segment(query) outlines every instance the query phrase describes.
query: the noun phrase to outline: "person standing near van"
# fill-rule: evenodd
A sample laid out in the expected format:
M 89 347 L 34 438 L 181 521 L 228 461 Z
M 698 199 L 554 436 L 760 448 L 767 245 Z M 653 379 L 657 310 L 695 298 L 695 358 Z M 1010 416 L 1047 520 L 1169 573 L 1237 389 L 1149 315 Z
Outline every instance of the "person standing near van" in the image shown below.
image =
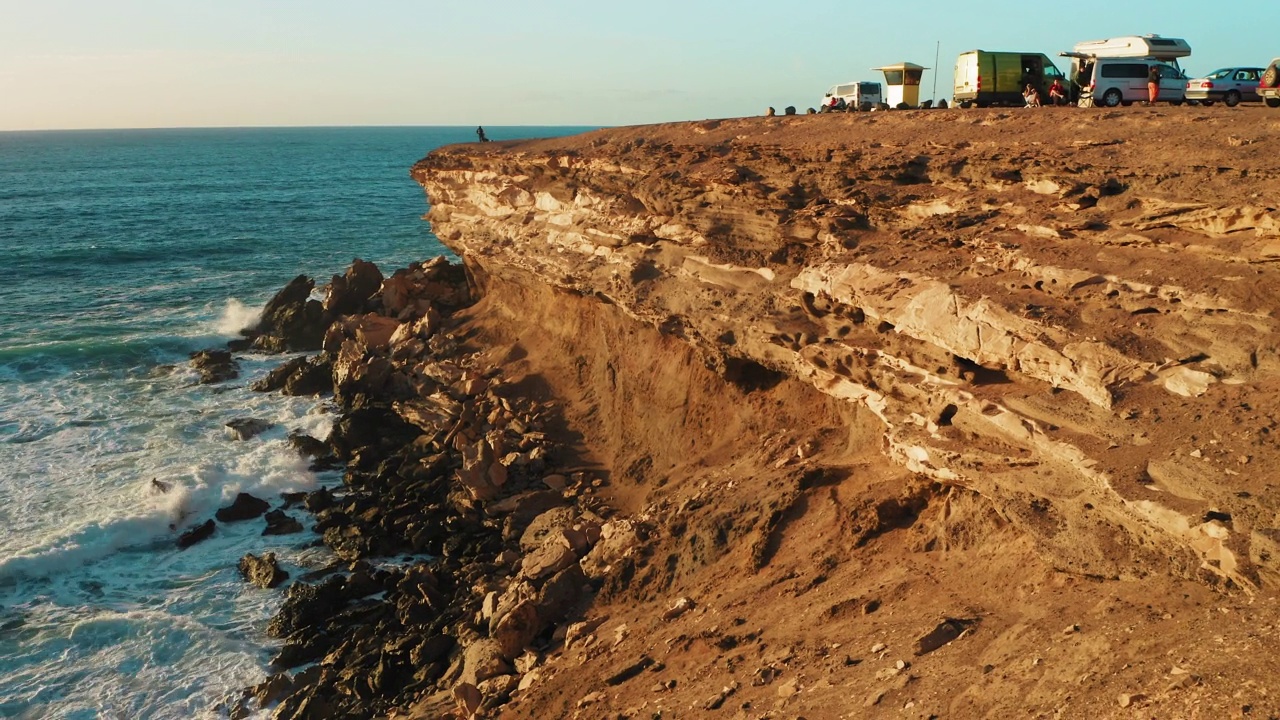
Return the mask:
M 1157 100 L 1161 77 L 1160 66 L 1156 64 L 1152 64 L 1149 68 L 1147 85 L 1149 98 L 1148 105 L 1154 105 Z

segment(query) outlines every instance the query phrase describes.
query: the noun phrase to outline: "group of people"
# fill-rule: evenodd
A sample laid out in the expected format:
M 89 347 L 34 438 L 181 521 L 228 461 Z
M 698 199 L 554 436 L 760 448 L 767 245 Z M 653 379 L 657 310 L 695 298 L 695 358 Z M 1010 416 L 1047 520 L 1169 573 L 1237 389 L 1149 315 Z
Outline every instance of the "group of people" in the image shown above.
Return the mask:
M 1049 103 L 1053 105 L 1067 105 L 1071 103 L 1068 91 L 1062 83 L 1060 78 L 1055 77 L 1048 90 Z M 1024 89 L 1023 96 L 1027 107 L 1042 107 L 1043 103 L 1038 89 L 1031 83 L 1027 83 Z

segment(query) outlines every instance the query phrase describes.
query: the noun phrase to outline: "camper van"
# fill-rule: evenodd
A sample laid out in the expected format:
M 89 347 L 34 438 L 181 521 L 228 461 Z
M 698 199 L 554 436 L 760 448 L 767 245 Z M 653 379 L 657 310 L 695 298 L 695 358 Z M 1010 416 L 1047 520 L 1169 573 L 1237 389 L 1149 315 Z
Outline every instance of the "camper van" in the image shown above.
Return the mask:
M 1069 77 L 1073 94 L 1077 96 L 1081 105 L 1097 104 L 1112 107 L 1148 100 L 1147 80 L 1150 69 L 1154 66 L 1159 70 L 1161 79 L 1156 100 L 1182 104 L 1185 94 L 1186 76 L 1177 60 L 1191 55 L 1191 48 L 1184 39 L 1144 35 L 1080 42 L 1072 50 L 1061 55 L 1072 59 Z
M 1042 98 L 1047 96 L 1047 89 L 1055 78 L 1065 80 L 1061 72 L 1048 56 L 1041 53 L 999 52 L 973 50 L 959 54 L 955 67 L 953 97 L 956 103 L 971 103 L 980 107 L 995 105 L 1023 105 L 1025 101 L 1023 94 L 1025 85 L 1031 84 L 1039 91 Z
M 825 94 L 822 103 L 824 107 L 830 106 L 832 100 L 836 98 L 843 99 L 847 106 L 857 109 L 870 109 L 883 102 L 882 86 L 879 82 L 853 81 L 848 83 L 832 86 Z

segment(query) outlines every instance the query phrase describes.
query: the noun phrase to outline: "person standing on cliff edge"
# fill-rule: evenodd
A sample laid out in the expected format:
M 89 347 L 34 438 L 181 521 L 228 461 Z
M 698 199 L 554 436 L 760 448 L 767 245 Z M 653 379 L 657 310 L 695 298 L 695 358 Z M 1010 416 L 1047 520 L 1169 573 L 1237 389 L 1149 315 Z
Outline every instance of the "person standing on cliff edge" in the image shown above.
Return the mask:
M 482 126 L 478 126 L 476 130 L 477 137 L 479 142 L 487 142 L 489 141 Z

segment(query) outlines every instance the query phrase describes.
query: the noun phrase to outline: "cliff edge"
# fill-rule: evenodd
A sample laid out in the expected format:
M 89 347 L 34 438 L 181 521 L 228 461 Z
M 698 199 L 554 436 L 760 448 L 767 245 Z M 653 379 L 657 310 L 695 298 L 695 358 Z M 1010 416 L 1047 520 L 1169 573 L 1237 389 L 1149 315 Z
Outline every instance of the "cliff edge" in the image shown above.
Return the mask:
M 742 119 L 604 130 L 569 138 L 453 146 L 435 151 L 411 171 L 428 194 L 433 232 L 463 260 L 481 301 L 465 312 L 466 332 L 516 377 L 558 399 L 600 503 L 636 524 L 641 542 L 610 568 L 583 624 L 533 652 L 503 717 L 892 717 L 1267 716 L 1280 708 L 1273 698 L 1280 570 L 1275 401 L 1280 391 L 1275 288 L 1280 276 L 1280 114 L 1262 109 L 1190 108 L 1099 110 L 920 111 Z

